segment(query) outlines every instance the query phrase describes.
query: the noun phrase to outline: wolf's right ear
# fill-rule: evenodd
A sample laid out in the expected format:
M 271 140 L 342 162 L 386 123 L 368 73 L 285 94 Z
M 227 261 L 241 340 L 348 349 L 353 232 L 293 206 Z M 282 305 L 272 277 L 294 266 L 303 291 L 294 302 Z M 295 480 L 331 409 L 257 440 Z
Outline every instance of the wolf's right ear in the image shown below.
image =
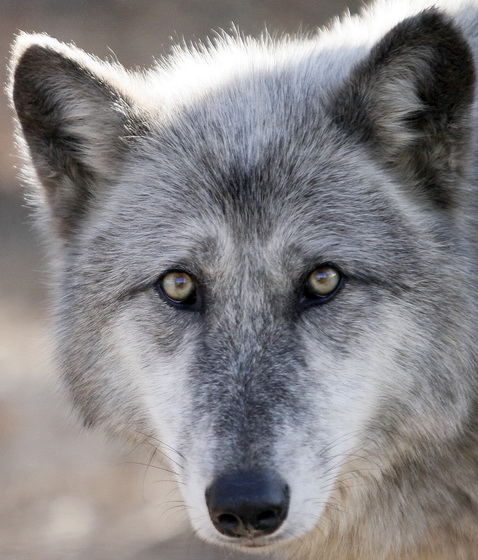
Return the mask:
M 470 167 L 472 121 L 471 112 L 474 95 L 475 72 L 472 52 L 463 34 L 451 19 L 435 9 L 428 9 L 416 16 L 406 19 L 393 28 L 372 50 L 367 58 L 355 67 L 348 79 L 332 100 L 331 109 L 335 122 L 351 136 L 369 148 L 379 163 L 390 170 L 415 198 L 441 209 L 451 209 L 459 206 L 460 192 L 456 187 L 468 174 Z
M 85 212 L 96 191 L 115 179 L 124 161 L 124 155 L 131 142 L 144 132 L 144 124 L 133 104 L 120 89 L 118 74 L 128 81 L 129 77 L 124 69 L 99 61 L 74 47 L 65 45 L 44 35 L 24 35 L 19 36 L 13 48 L 9 93 L 18 118 L 18 141 L 26 161 L 26 173 L 33 182 L 40 182 L 56 230 L 62 237 L 67 238 Z

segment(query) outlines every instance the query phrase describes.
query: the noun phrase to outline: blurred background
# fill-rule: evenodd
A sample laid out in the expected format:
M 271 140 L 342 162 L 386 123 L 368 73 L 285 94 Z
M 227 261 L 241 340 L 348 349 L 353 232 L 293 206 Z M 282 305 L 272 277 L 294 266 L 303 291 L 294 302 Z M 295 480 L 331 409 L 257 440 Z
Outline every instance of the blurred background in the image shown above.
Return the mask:
M 4 97 L 0 101 L 0 560 L 222 560 L 240 558 L 225 551 L 212 551 L 194 538 L 188 527 L 177 490 L 167 479 L 167 475 L 149 449 L 125 449 L 96 432 L 85 432 L 57 390 L 57 381 L 51 358 L 51 342 L 49 334 L 48 265 L 31 221 L 16 175 L 10 110 Z M 0 0 L 0 57 L 7 62 L 10 42 L 19 30 L 45 32 L 63 41 L 75 43 L 87 51 L 102 57 L 109 57 L 112 51 L 125 66 L 151 65 L 152 58 L 167 54 L 174 42 L 203 39 L 218 29 L 229 30 L 233 21 L 245 34 L 259 35 L 266 25 L 270 32 L 310 31 L 348 8 L 353 12 L 359 7 L 357 0 L 254 0 Z M 1 65 L 1 82 L 6 83 L 5 65 Z

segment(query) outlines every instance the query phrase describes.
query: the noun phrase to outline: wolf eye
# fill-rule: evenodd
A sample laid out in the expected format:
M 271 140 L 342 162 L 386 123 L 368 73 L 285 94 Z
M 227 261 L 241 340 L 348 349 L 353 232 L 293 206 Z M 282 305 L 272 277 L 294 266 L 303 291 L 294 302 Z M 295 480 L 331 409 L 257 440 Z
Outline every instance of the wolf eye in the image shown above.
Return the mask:
M 324 303 L 333 297 L 337 293 L 341 286 L 343 281 L 343 276 L 334 266 L 324 265 L 313 270 L 306 279 L 304 289 L 304 297 L 301 303 L 306 306 L 311 304 Z
M 174 305 L 184 305 L 191 306 L 196 303 L 196 292 L 197 290 L 196 283 L 192 277 L 186 272 L 178 270 L 172 270 L 163 274 L 155 284 L 155 288 L 166 301 Z

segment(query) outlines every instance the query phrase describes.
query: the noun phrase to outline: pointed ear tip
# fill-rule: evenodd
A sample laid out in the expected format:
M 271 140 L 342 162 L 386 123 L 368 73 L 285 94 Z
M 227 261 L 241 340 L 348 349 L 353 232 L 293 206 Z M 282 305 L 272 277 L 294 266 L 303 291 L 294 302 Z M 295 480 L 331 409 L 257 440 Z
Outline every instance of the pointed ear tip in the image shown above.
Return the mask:
M 436 7 L 432 7 L 421 11 L 403 20 L 396 25 L 377 43 L 372 51 L 372 60 L 383 60 L 401 62 L 397 55 L 401 53 L 406 55 L 410 62 L 416 65 L 421 61 L 426 69 L 441 68 L 439 75 L 443 78 L 447 76 L 458 78 L 465 84 L 474 81 L 475 71 L 471 47 L 459 23 L 444 11 Z
M 14 68 L 27 51 L 39 49 L 46 50 L 53 50 L 57 51 L 62 45 L 60 42 L 46 34 L 20 32 L 15 38 L 12 44 L 11 51 L 11 67 Z
M 414 22 L 415 25 L 439 28 L 446 27 L 456 29 L 456 24 L 451 16 L 441 9 L 436 6 L 432 6 L 422 10 L 406 19 L 404 21 Z
M 9 68 L 10 80 L 13 81 L 17 69 L 22 62 L 36 63 L 47 59 L 47 55 L 58 57 L 71 58 L 81 58 L 80 50 L 72 44 L 66 44 L 44 33 L 34 33 L 20 32 L 15 38 L 12 44 Z
M 7 92 L 11 99 L 20 68 L 24 67 L 29 68 L 33 63 L 34 67 L 47 52 L 51 53 L 60 51 L 63 45 L 58 41 L 45 34 L 29 33 L 22 32 L 16 36 L 11 48 L 11 53 L 8 68 L 8 73 L 9 77 L 7 85 Z
M 428 36 L 431 34 L 438 40 L 443 37 L 444 33 L 448 39 L 459 43 L 469 49 L 467 41 L 464 34 L 455 20 L 448 14 L 435 6 L 433 6 L 420 12 L 413 18 L 418 26 L 422 31 L 426 31 Z
M 453 22 L 452 18 L 445 12 L 437 7 L 434 5 L 424 9 L 418 13 L 417 17 L 423 21 L 432 22 L 439 24 L 443 24 L 447 25 Z
M 442 51 L 448 59 L 454 62 L 455 69 L 461 77 L 464 84 L 466 81 L 471 88 L 475 80 L 475 69 L 474 58 L 469 41 L 457 22 L 449 15 L 445 12 L 435 7 L 433 7 L 421 12 L 421 25 L 427 28 L 429 34 L 436 43 L 442 45 Z
M 16 37 L 11 48 L 11 56 L 8 68 L 8 80 L 6 88 L 7 95 L 13 100 L 17 89 L 25 86 L 30 87 L 32 80 L 41 75 L 45 76 L 51 71 L 56 72 L 60 69 L 65 70 L 65 60 L 75 61 L 78 66 L 86 66 L 88 55 L 72 44 L 66 44 L 46 34 L 38 33 L 27 33 L 21 32 Z

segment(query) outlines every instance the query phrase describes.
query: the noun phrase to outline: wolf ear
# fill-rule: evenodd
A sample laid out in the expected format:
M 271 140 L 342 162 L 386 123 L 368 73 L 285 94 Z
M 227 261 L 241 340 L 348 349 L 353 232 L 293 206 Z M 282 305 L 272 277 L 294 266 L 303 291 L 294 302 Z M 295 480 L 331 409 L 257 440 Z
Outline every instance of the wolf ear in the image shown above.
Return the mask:
M 382 163 L 395 172 L 402 182 L 413 185 L 415 194 L 440 208 L 450 208 L 456 205 L 459 195 L 453 187 L 458 178 L 468 176 L 472 120 L 471 115 L 475 77 L 473 57 L 467 42 L 462 34 L 448 18 L 433 8 L 403 21 L 390 31 L 372 50 L 367 59 L 357 66 L 333 102 L 332 111 L 336 122 L 359 140 L 369 146 Z
M 95 191 L 115 179 L 123 161 L 128 144 L 141 133 L 143 126 L 133 106 L 115 84 L 115 80 L 121 72 L 127 77 L 126 71 L 95 59 L 77 48 L 67 46 L 43 35 L 20 35 L 14 46 L 12 58 L 10 95 L 17 114 L 19 127 L 18 131 L 19 141 L 27 157 L 28 175 L 41 183 L 56 228 L 63 237 L 67 237 L 85 212 L 89 201 L 95 196 Z

